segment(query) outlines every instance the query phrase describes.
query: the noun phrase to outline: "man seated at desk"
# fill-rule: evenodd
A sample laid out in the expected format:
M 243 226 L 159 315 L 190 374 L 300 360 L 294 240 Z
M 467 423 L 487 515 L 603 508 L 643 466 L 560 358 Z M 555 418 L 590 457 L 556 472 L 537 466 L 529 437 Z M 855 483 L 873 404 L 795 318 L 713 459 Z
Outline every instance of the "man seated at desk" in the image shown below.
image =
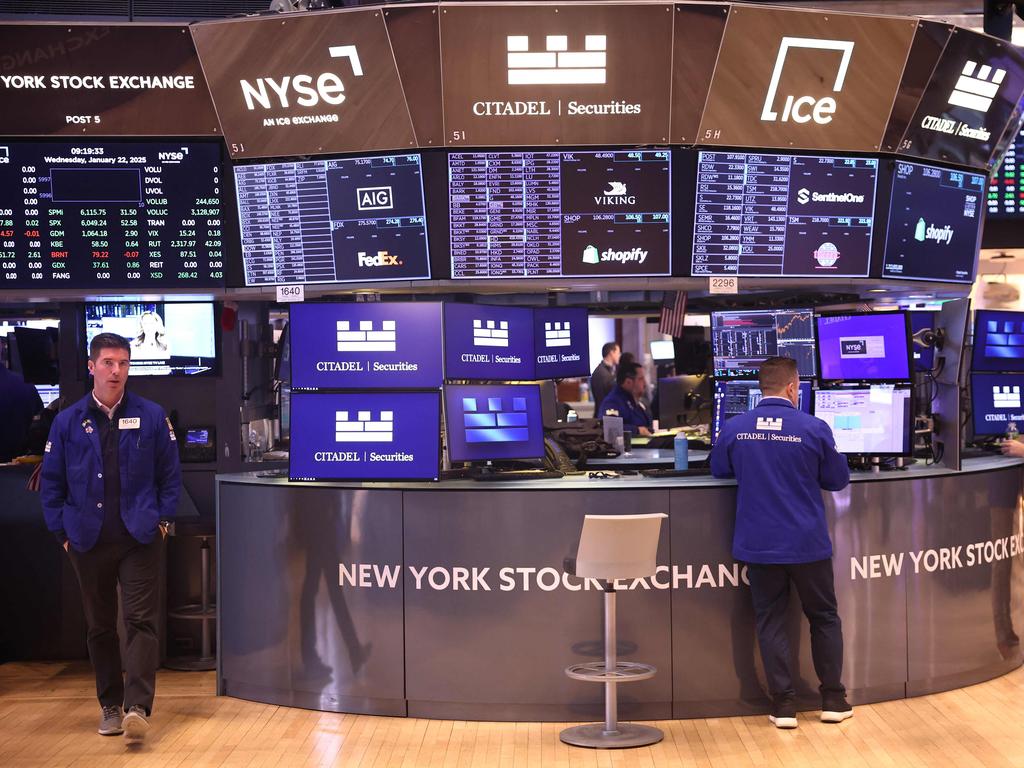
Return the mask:
M 636 363 L 619 366 L 616 377 L 617 385 L 601 402 L 598 417 L 617 416 L 622 417 L 624 430 L 640 435 L 652 435 L 652 418 L 639 399 L 646 389 L 646 382 L 643 367 Z

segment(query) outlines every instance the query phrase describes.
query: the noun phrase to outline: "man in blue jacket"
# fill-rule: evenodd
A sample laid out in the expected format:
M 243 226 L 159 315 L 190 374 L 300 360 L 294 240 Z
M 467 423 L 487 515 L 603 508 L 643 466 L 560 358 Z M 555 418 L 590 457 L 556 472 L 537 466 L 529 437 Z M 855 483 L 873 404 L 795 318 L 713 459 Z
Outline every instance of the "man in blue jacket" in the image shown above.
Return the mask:
M 841 722 L 853 716 L 842 682 L 843 640 L 834 587 L 832 551 L 821 490 L 840 491 L 848 485 L 850 477 L 846 458 L 838 452 L 828 424 L 799 410 L 799 379 L 795 360 L 778 357 L 767 359 L 758 372 L 762 398 L 756 407 L 727 421 L 711 455 L 711 471 L 716 478 L 736 477 L 738 487 L 733 557 L 747 564 L 760 648 L 772 701 L 771 722 L 780 728 L 796 728 L 795 693 L 789 667 L 790 650 L 785 626 L 790 587 L 793 583 L 810 624 L 813 662 L 820 681 L 823 722 Z
M 643 367 L 634 362 L 619 366 L 616 376 L 617 386 L 602 400 L 597 416 L 601 418 L 607 415 L 622 417 L 624 430 L 641 435 L 651 435 L 652 418 L 639 399 L 645 391 L 646 383 Z
M 131 741 L 141 740 L 149 726 L 160 648 L 157 635 L 159 545 L 167 527 L 160 522 L 174 516 L 180 492 L 180 469 L 174 433 L 161 407 L 124 390 L 130 365 L 130 348 L 126 339 L 106 332 L 92 339 L 88 367 L 94 378 L 93 392 L 56 416 L 46 444 L 41 477 L 41 498 L 47 525 L 67 552 L 79 581 L 88 629 L 87 645 L 96 676 L 97 694 L 102 710 L 99 732 L 102 736 L 124 734 Z M 126 656 L 122 661 L 117 632 L 117 588 L 120 583 L 126 638 Z

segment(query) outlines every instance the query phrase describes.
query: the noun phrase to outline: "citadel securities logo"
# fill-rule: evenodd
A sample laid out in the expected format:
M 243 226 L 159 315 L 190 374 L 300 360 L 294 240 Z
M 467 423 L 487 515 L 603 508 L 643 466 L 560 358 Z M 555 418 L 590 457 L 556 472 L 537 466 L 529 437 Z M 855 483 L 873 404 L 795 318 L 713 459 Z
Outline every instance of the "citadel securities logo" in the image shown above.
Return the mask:
M 352 330 L 352 321 L 346 320 L 337 320 L 337 351 L 342 352 L 395 352 L 397 348 L 397 324 L 395 320 L 382 320 L 380 330 L 375 330 L 371 320 L 365 320 L 359 321 L 358 330 Z
M 999 386 L 997 385 L 993 387 L 993 404 L 995 408 L 1001 408 L 1006 409 L 1010 408 L 1017 409 L 1021 408 L 1021 393 L 1020 386 Z
M 776 418 L 768 417 L 759 417 L 756 421 L 756 430 L 781 431 L 783 428 L 783 419 L 780 417 Z
M 984 113 L 988 112 L 997 93 L 1006 75 L 1006 69 L 994 69 L 988 65 L 983 65 L 979 68 L 977 62 L 968 60 L 965 64 L 961 75 L 948 100 L 949 104 L 963 107 Z
M 272 77 L 258 77 L 253 84 L 244 78 L 239 81 L 247 109 L 253 112 L 258 105 L 264 109 L 270 109 L 276 105 L 285 110 L 291 106 L 290 98 L 295 98 L 296 105 L 311 108 L 317 106 L 321 101 L 334 106 L 342 104 L 346 99 L 344 83 L 339 75 L 333 72 L 323 72 L 315 77 L 307 74 L 287 75 L 276 79 Z M 355 45 L 329 46 L 329 53 L 332 58 L 348 58 L 354 76 L 361 77 L 365 74 Z M 334 118 L 323 122 L 337 122 L 337 115 L 325 116 Z M 290 118 L 293 124 L 297 121 L 304 122 L 300 117 Z
M 607 39 L 606 35 L 586 35 L 583 52 L 568 51 L 568 35 L 547 35 L 545 52 L 529 52 L 529 36 L 510 34 L 507 38 L 508 85 L 563 85 L 604 84 L 606 80 L 606 59 Z
M 500 347 L 509 347 L 509 321 L 500 321 L 473 319 L 473 346 Z
M 545 322 L 544 329 L 545 346 L 550 348 L 553 347 L 567 347 L 571 346 L 571 325 L 569 321 L 557 322 Z
M 807 123 L 811 121 L 823 125 L 830 123 L 837 108 L 836 98 L 829 96 L 818 99 L 809 95 L 796 96 L 791 94 L 786 96 L 782 109 L 781 120 L 776 108 L 777 95 L 788 52 L 795 48 L 802 48 L 841 52 L 842 56 L 832 87 L 833 93 L 840 93 L 843 88 L 855 45 L 854 41 L 791 37 L 782 37 L 762 111 L 761 120 L 767 122 L 781 121 L 786 122 Z
M 394 411 L 380 411 L 378 420 L 373 420 L 370 411 L 358 411 L 356 420 L 350 420 L 350 411 L 336 411 L 335 438 L 338 443 L 368 442 L 377 443 L 392 443 L 394 438 Z

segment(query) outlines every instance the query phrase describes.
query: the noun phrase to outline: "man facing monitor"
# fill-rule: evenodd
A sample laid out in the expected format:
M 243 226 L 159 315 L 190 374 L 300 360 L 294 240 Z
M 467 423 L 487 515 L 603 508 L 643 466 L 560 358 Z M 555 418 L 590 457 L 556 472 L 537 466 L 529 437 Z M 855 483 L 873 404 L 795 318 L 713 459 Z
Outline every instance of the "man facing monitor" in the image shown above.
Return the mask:
M 641 435 L 652 435 L 652 418 L 641 399 L 646 390 L 646 380 L 644 370 L 638 363 L 620 364 L 616 377 L 617 385 L 602 401 L 598 414 L 600 418 L 607 416 L 620 416 L 623 420 L 623 429 Z
M 760 367 L 759 378 L 762 398 L 756 407 L 727 421 L 711 453 L 711 473 L 718 478 L 736 477 L 738 488 L 733 557 L 747 564 L 759 644 L 772 700 L 770 720 L 777 728 L 795 728 L 797 724 L 786 620 L 791 583 L 795 586 L 810 625 L 812 655 L 822 698 L 821 721 L 839 723 L 853 715 L 842 682 L 843 640 L 834 587 L 831 546 L 821 490 L 838 491 L 848 486 L 850 476 L 846 458 L 838 452 L 828 424 L 798 409 L 800 384 L 796 362 L 789 358 L 768 358 Z

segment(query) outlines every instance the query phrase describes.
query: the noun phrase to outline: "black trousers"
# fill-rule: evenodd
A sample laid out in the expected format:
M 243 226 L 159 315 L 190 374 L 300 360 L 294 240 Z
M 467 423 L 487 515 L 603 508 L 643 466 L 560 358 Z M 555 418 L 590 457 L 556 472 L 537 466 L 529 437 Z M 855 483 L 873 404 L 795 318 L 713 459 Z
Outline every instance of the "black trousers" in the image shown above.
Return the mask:
M 96 677 L 97 696 L 102 706 L 143 707 L 148 715 L 152 709 L 159 658 L 159 642 L 157 638 L 159 537 L 149 544 L 141 544 L 129 536 L 108 542 L 101 542 L 87 552 L 77 552 L 71 547 L 69 554 L 79 582 L 88 630 L 87 646 Z M 117 588 L 120 583 L 126 635 L 126 656 L 122 659 L 117 631 L 118 601 Z
M 774 697 L 791 697 L 795 695 L 790 666 L 790 648 L 786 622 L 791 583 L 795 587 L 810 626 L 812 658 L 822 694 L 846 694 L 841 679 L 843 659 L 843 645 L 841 623 L 838 613 L 831 559 L 803 564 L 747 564 L 756 622 L 758 639 L 770 694 Z

